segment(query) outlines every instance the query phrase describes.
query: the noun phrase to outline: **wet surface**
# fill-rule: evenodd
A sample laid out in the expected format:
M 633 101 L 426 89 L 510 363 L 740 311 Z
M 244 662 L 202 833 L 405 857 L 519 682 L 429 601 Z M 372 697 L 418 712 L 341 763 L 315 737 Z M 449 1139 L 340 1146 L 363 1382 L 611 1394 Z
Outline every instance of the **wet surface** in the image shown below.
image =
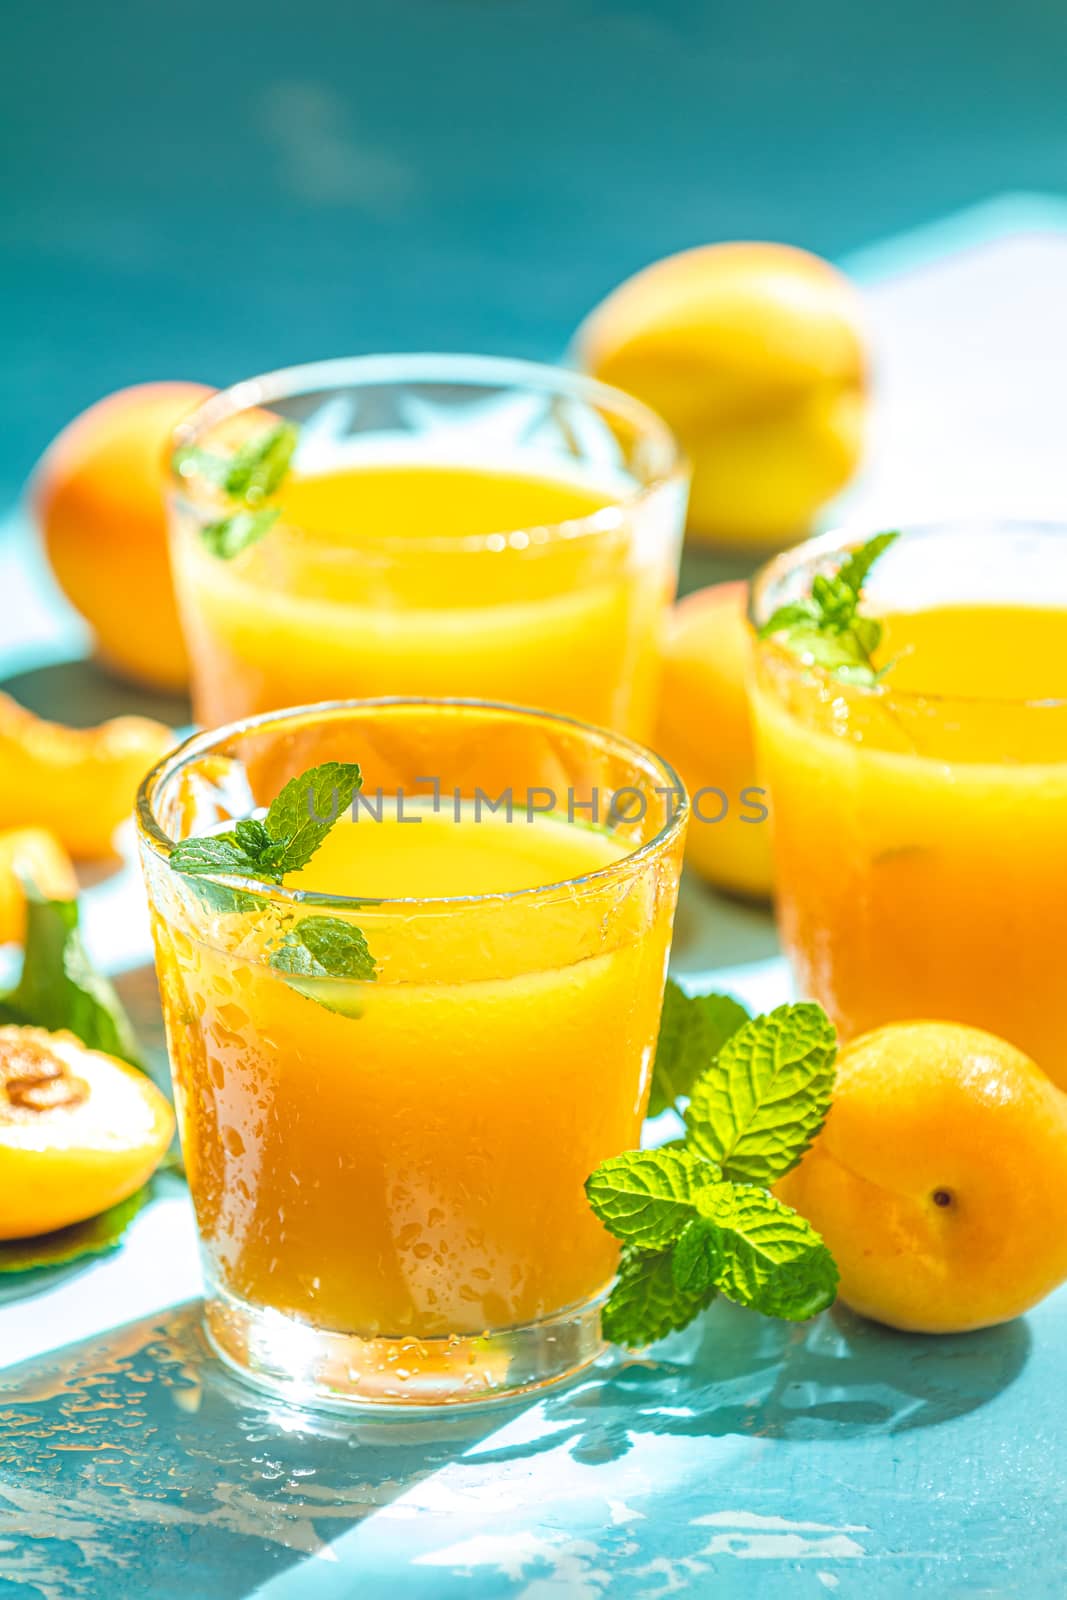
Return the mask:
M 1062 1431 L 1064 1399 L 1053 1390 L 1057 1327 L 1067 1319 L 1067 1297 L 1042 1307 L 1040 1339 L 1027 1324 L 935 1341 L 894 1334 L 839 1310 L 799 1329 L 773 1324 L 724 1304 L 645 1358 L 610 1357 L 579 1381 L 538 1401 L 456 1412 L 353 1420 L 279 1405 L 231 1377 L 208 1354 L 193 1303 L 0 1375 L 0 1594 L 7 1600 L 157 1600 L 348 1596 L 377 1579 L 397 1595 L 463 1595 L 513 1596 L 656 1596 L 713 1586 L 716 1594 L 902 1593 L 970 1594 L 979 1572 L 987 1593 L 1006 1593 L 1021 1540 L 1041 1552 L 1027 1595 L 1060 1594 L 1067 1576 L 1060 1531 L 1063 1496 L 1050 1444 Z

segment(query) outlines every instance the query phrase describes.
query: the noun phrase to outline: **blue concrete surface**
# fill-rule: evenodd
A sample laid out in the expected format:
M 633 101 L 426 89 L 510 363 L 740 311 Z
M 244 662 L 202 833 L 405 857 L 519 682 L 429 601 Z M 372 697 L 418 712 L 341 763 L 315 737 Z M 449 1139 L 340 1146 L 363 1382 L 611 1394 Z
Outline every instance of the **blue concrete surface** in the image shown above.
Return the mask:
M 116 386 L 152 377 L 187 376 L 221 383 L 276 364 L 372 349 L 465 348 L 551 358 L 562 350 L 581 316 L 622 277 L 659 254 L 718 237 L 782 237 L 835 256 L 1009 189 L 1067 193 L 1067 100 L 1063 88 L 1067 9 L 1048 0 L 942 0 L 859 6 L 852 0 L 752 0 L 385 0 L 184 0 L 177 6 L 116 0 L 7 0 L 3 14 L 0 211 L 0 511 L 11 499 L 39 451 L 74 411 Z

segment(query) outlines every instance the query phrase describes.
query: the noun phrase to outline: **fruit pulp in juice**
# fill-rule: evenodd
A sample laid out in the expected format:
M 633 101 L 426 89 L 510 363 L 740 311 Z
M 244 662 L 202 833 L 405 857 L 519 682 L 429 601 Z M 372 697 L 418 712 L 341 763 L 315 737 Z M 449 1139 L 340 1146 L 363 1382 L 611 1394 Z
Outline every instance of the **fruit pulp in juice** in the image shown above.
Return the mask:
M 587 1301 L 608 1283 L 618 1248 L 589 1212 L 582 1183 L 600 1160 L 638 1142 L 661 1004 L 674 895 L 650 885 L 648 871 L 609 891 L 567 884 L 535 901 L 473 902 L 468 912 L 405 918 L 403 907 L 365 908 L 358 919 L 380 969 L 375 983 L 288 979 L 261 962 L 243 940 L 239 957 L 157 926 L 160 971 L 189 1178 L 210 1265 L 221 1287 L 243 1300 L 305 1318 L 317 1326 L 370 1336 L 434 1336 L 512 1327 Z M 389 818 L 340 823 L 294 886 L 365 896 L 505 895 L 604 869 L 618 860 L 623 847 L 606 832 L 541 815 L 532 822 L 485 816 L 477 822 L 465 811 L 425 815 L 417 827 Z
M 359 465 L 315 475 L 293 475 L 280 492 L 280 519 L 263 539 L 228 563 L 210 554 L 192 526 L 177 529 L 173 558 L 193 657 L 196 710 L 202 724 L 215 725 L 269 709 L 339 698 L 396 695 L 481 697 L 564 712 L 641 737 L 650 729 L 658 675 L 660 632 L 675 580 L 677 532 L 666 504 L 627 509 L 613 504 L 613 491 L 582 478 L 410 461 Z M 601 515 L 594 532 L 573 526 L 596 512 Z
M 771 791 L 780 923 L 801 989 L 822 1002 L 846 1037 L 901 1018 L 946 1019 L 984 1027 L 1029 1052 L 1058 1083 L 1067 1087 L 1067 1028 L 1062 1005 L 1062 956 L 1067 934 L 1067 611 L 1030 606 L 958 605 L 887 615 L 880 660 L 893 663 L 879 693 L 799 687 L 804 670 L 785 663 L 769 670 L 762 649 L 756 703 L 763 774 Z

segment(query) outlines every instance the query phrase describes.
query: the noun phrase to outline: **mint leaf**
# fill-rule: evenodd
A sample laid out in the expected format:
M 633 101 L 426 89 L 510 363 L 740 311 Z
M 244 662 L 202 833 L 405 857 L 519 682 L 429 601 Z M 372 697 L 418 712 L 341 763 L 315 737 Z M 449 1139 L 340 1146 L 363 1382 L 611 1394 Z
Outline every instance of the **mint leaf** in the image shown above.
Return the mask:
M 714 1289 L 723 1264 L 723 1250 L 722 1239 L 718 1229 L 699 1216 L 687 1224 L 674 1246 L 671 1257 L 672 1271 L 675 1285 L 686 1294 L 701 1294 Z
M 276 970 L 292 975 L 375 981 L 376 967 L 363 934 L 358 928 L 338 918 L 326 916 L 305 917 L 285 935 L 280 945 L 270 956 L 271 964 Z
M 299 438 L 298 429 L 291 423 L 279 422 L 275 427 L 246 441 L 229 460 L 223 486 L 229 496 L 253 505 L 277 493 L 288 473 Z
M 228 457 L 193 445 L 178 447 L 172 458 L 173 469 L 184 479 L 196 473 L 220 489 L 236 507 L 231 514 L 202 526 L 199 533 L 208 551 L 219 559 L 231 560 L 263 538 L 278 520 L 281 511 L 276 507 L 264 507 L 262 503 L 278 492 L 289 471 L 299 437 L 298 429 L 289 422 L 281 422 L 248 440 Z
M 847 555 L 834 575 L 816 574 L 812 581 L 812 596 L 780 606 L 759 629 L 761 639 L 781 634 L 783 645 L 806 662 L 833 673 L 845 682 L 866 687 L 875 687 L 889 667 L 875 668 L 873 658 L 882 637 L 882 626 L 876 619 L 861 617 L 858 610 L 864 585 L 873 565 L 899 536 L 898 530 L 877 535 Z
M 243 876 L 259 876 L 259 858 L 243 848 L 238 841 L 235 831 L 231 833 L 201 837 L 195 837 L 180 841 L 173 847 L 170 859 L 172 867 L 184 876 L 193 877 L 204 875 Z
M 231 560 L 262 539 L 278 520 L 280 513 L 279 508 L 266 508 L 259 510 L 242 510 L 228 517 L 203 525 L 200 530 L 200 536 L 205 546 L 211 554 L 220 559 Z
M 666 984 L 647 1115 L 654 1118 L 668 1108 L 677 1109 L 678 1098 L 690 1096 L 694 1084 L 728 1039 L 749 1020 L 749 1013 L 739 1002 L 724 994 L 690 996 L 671 979 Z
M 338 820 L 347 812 L 362 782 L 359 766 L 351 763 L 328 762 L 310 769 L 287 783 L 271 805 L 264 819 L 243 819 L 229 832 L 182 840 L 171 851 L 171 865 L 184 876 L 227 876 L 250 877 L 279 884 L 288 873 L 298 871 L 306 866 Z
M 153 1185 L 149 1184 L 131 1196 L 95 1217 L 46 1234 L 24 1239 L 0 1241 L 0 1275 L 30 1271 L 65 1265 L 82 1258 L 105 1253 L 117 1248 L 131 1222 L 150 1197 Z
M 694 1215 L 693 1204 L 698 1189 L 718 1178 L 718 1170 L 689 1152 L 677 1150 L 634 1151 L 603 1161 L 586 1181 L 585 1192 L 595 1214 L 609 1231 L 622 1240 L 648 1248 L 663 1246 L 676 1239 Z
M 28 884 L 27 889 L 27 928 L 22 973 L 14 990 L 0 998 L 0 1021 L 45 1028 L 50 1031 L 68 1030 L 88 1047 L 115 1056 L 144 1071 L 145 1066 L 129 1019 L 111 983 L 92 967 L 80 937 L 78 901 L 47 900 Z
M 707 1187 L 696 1198 L 697 1211 L 717 1232 L 723 1255 L 716 1277 L 717 1288 L 730 1299 L 770 1317 L 802 1321 L 831 1306 L 836 1295 L 839 1274 L 831 1254 L 821 1238 L 806 1220 L 764 1190 L 725 1182 Z
M 836 1038 L 832 1025 L 818 1004 L 805 1003 L 783 1006 L 748 1023 L 728 1041 L 713 1064 L 695 1084 L 686 1114 L 688 1147 L 721 1167 L 725 1177 L 746 1184 L 768 1185 L 796 1165 L 820 1129 L 829 1109 L 833 1087 Z
M 874 564 L 901 535 L 898 529 L 878 534 L 850 553 L 837 572 L 837 579 L 849 588 L 858 598 Z
M 271 840 L 282 846 L 277 859 L 277 869 L 280 876 L 302 869 L 311 859 L 334 825 L 349 809 L 362 781 L 359 766 L 352 763 L 328 762 L 313 768 L 288 782 L 271 805 L 265 819 L 265 829 Z
M 695 1294 L 678 1287 L 674 1278 L 671 1253 L 667 1251 L 650 1252 L 624 1247 L 617 1279 L 602 1312 L 601 1324 L 604 1337 L 613 1342 L 634 1348 L 643 1347 L 687 1325 L 715 1296 L 714 1287 Z

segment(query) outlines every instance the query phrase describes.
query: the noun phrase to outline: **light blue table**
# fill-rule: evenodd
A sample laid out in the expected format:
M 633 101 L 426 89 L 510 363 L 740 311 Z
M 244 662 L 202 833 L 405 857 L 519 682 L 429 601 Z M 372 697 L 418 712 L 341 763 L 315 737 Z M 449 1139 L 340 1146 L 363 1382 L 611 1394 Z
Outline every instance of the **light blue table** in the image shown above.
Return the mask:
M 838 1309 L 805 1327 L 783 1327 L 723 1305 L 642 1359 L 608 1358 L 579 1382 L 538 1402 L 422 1420 L 344 1421 L 285 1409 L 248 1392 L 207 1357 L 197 1323 L 195 1258 L 188 1202 L 177 1186 L 138 1220 L 121 1252 L 108 1261 L 0 1289 L 0 1600 L 348 1600 L 349 1596 L 489 1600 L 644 1600 L 686 1592 L 722 1596 L 1050 1596 L 1067 1594 L 1067 1295 L 1061 1292 L 1024 1320 L 984 1334 L 937 1340 L 891 1334 Z M 867 258 L 884 396 L 870 472 L 850 502 L 856 516 L 1002 501 L 1067 511 L 1056 420 L 1067 333 L 1055 324 L 1067 254 L 1059 209 L 1013 199 Z M 55 665 L 80 652 L 82 633 L 57 607 L 17 528 L 0 538 L 0 601 L 8 685 L 39 707 L 87 717 L 116 709 L 116 692 L 87 667 Z M 786 981 L 767 916 L 725 904 L 690 884 L 680 905 L 675 970 L 704 987 L 725 983 L 758 1007 L 782 998 Z M 91 947 L 119 979 L 142 1027 L 159 1029 L 145 963 L 143 915 L 133 878 L 123 874 L 88 890 L 86 918 Z M 980 375 L 990 365 L 1022 399 L 1010 439 L 987 406 Z M 942 419 L 935 452 L 924 457 L 923 407 Z M 707 563 L 689 562 L 690 582 L 708 576 Z

